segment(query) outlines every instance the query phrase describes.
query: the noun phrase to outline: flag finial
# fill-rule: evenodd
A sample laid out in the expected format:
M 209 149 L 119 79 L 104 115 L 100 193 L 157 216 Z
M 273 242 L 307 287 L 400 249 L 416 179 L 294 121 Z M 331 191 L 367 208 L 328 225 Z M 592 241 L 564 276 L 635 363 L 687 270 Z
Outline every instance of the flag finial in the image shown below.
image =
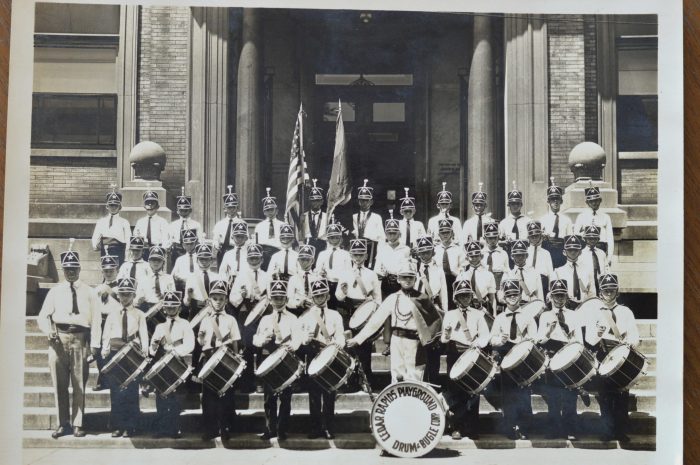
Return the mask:
M 368 179 L 364 179 L 364 183 L 363 187 L 367 187 Z
M 482 192 L 483 184 L 483 182 L 479 182 L 478 185 L 479 192 Z

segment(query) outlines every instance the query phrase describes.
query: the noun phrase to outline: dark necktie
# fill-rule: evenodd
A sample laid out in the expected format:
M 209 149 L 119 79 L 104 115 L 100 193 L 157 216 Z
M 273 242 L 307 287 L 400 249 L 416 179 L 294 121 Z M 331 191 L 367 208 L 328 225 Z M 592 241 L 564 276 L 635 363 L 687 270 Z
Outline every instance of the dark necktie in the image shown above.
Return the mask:
M 476 274 L 477 268 L 474 268 L 472 273 L 471 280 L 470 284 L 472 288 L 472 290 L 476 295 Z
M 189 269 L 190 273 L 192 273 L 194 272 L 194 268 L 193 253 L 189 253 Z
M 428 286 L 430 285 L 429 267 L 428 264 L 424 264 L 424 268 L 423 273 L 425 277 L 425 281 Z
M 406 222 L 406 245 L 410 247 L 411 243 L 411 232 L 410 219 L 407 219 Z
M 482 236 L 482 215 L 480 214 L 478 215 L 477 232 L 477 240 L 478 242 L 481 238 Z
M 287 248 L 285 251 L 284 263 L 283 272 L 286 276 L 288 273 L 288 254 L 289 250 Z
M 204 298 L 208 297 L 209 288 L 210 282 L 209 276 L 207 270 L 203 270 L 204 291 Z
M 563 310 L 561 310 L 557 312 L 557 316 L 559 324 L 567 337 L 569 336 L 570 332 L 569 328 L 565 321 L 565 316 L 564 318 Z
M 532 265 L 534 269 L 536 267 L 537 255 L 538 245 L 537 247 L 536 245 L 532 247 L 534 247 L 533 260 Z
M 304 281 L 304 286 L 305 294 L 308 294 L 309 290 L 309 272 L 307 271 L 305 272 Z
M 313 238 L 317 238 L 318 236 L 318 231 L 317 214 L 312 212 L 309 216 L 310 216 L 311 236 Z
M 180 237 L 180 244 L 182 244 L 183 234 L 186 228 L 186 218 L 181 218 L 181 222 Z
M 147 241 L 149 246 L 153 245 L 152 244 L 152 240 L 151 223 L 152 217 L 150 216 L 148 217 L 147 234 Z
M 523 289 L 525 287 L 524 283 L 525 284 L 524 272 L 523 267 L 519 267 L 520 280 L 522 284 Z
M 487 263 L 489 271 L 489 272 L 493 272 L 493 259 L 492 254 L 493 256 L 494 251 L 488 251 Z
M 335 252 L 338 249 L 334 248 L 333 247 L 331 254 L 330 253 L 329 264 L 329 269 L 333 269 L 333 256 Z
M 271 217 L 269 220 L 270 221 L 268 233 L 269 238 L 274 238 L 275 236 L 275 234 L 273 220 Z
M 231 234 L 233 221 L 233 218 L 230 218 L 228 224 L 226 232 L 224 237 L 223 244 L 224 246 L 228 246 L 230 241 Z
M 240 263 L 241 247 L 236 247 L 236 261 L 237 265 L 236 270 L 238 273 L 240 270 Z
M 515 235 L 515 239 L 519 239 L 519 231 L 517 223 L 517 221 L 520 217 L 519 215 L 518 217 L 514 217 L 514 224 L 512 230 L 512 231 Z
M 72 295 L 72 314 L 79 314 L 79 310 L 78 306 L 77 295 L 76 290 L 74 286 L 74 283 L 70 283 L 70 287 Z
M 132 262 L 132 265 L 130 271 L 130 277 L 133 279 L 135 279 L 136 275 L 136 271 L 137 265 L 136 267 L 136 262 Z
M 111 215 L 110 213 L 109 223 L 109 227 L 110 229 L 113 225 L 113 221 L 114 215 Z
M 511 340 L 515 340 L 517 337 L 517 327 L 516 312 L 512 312 L 511 314 L 512 320 L 511 318 L 510 331 L 510 336 L 509 336 Z
M 158 298 L 161 299 L 162 297 L 162 293 L 160 285 L 159 275 L 158 272 L 155 272 L 155 292 Z
M 594 274 L 594 281 L 597 295 L 599 292 L 599 288 L 598 277 L 600 273 L 600 265 L 597 254 L 596 255 L 596 250 L 595 246 L 590 246 L 591 253 L 592 255 Z
M 216 331 L 213 332 L 211 344 L 212 348 L 216 347 L 217 338 L 216 333 Z M 220 312 L 216 312 L 215 317 L 215 323 L 218 330 L 219 327 L 219 322 Z
M 451 274 L 450 266 L 449 262 L 448 249 L 449 245 L 444 248 L 443 258 L 442 263 L 444 272 L 446 275 Z
M 573 272 L 574 298 L 578 301 L 582 300 L 581 299 L 581 292 L 578 274 L 577 271 L 577 266 L 576 262 L 572 262 Z
M 554 236 L 558 238 L 559 236 L 559 218 L 558 213 L 555 213 L 555 219 L 553 228 L 553 232 Z
M 121 338 L 123 342 L 127 342 L 128 336 L 128 325 L 127 308 L 123 308 L 122 313 L 122 317 Z

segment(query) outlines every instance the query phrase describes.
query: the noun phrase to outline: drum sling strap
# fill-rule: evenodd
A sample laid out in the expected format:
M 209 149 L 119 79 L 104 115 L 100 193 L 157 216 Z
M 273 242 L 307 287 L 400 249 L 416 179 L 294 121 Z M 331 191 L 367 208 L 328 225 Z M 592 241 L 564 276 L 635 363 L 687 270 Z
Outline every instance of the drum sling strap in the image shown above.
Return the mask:
M 324 322 L 321 318 L 319 314 L 320 313 L 314 312 L 314 317 L 318 326 L 317 332 L 319 329 L 321 333 L 325 339 L 325 340 L 329 341 L 330 337 L 326 326 Z
M 458 317 L 458 323 L 461 327 L 464 334 L 467 342 L 473 342 L 473 339 L 467 325 L 467 319 L 462 310 L 463 309 L 459 309 L 458 312 L 459 312 Z
M 212 316 L 213 320 L 212 322 L 212 326 L 214 334 L 214 339 L 212 342 L 212 348 L 214 348 L 214 343 L 215 341 L 219 341 L 224 342 L 224 338 L 222 337 L 220 329 L 216 319 L 220 316 L 222 315 L 218 312 L 213 314 Z
M 613 312 L 615 307 L 609 309 L 603 306 L 602 310 L 604 310 L 609 327 L 612 331 L 614 336 L 616 337 L 618 341 L 622 340 L 619 330 L 616 323 L 613 318 Z
M 368 296 L 368 293 L 361 276 L 361 268 L 358 268 L 358 273 L 354 280 L 353 287 L 357 286 L 358 284 L 365 300 Z

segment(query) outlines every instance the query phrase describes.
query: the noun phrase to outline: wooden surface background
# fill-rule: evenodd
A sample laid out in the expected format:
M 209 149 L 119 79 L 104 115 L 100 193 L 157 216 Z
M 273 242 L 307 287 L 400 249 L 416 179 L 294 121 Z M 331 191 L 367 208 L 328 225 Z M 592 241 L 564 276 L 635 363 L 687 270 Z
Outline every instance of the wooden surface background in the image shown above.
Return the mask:
M 679 253 L 685 250 L 685 308 L 689 311 L 685 311 L 684 356 L 685 373 L 684 380 L 684 464 L 700 464 L 700 387 L 696 383 L 700 369 L 700 286 L 698 280 L 700 264 L 700 244 L 698 240 L 700 228 L 700 214 L 691 206 L 700 203 L 700 168 L 696 168 L 698 158 L 695 154 L 700 152 L 700 0 L 684 0 L 684 7 L 685 136 L 685 244 L 678 244 Z M 2 250 L 2 233 L 4 204 L 5 152 L 6 130 L 11 0 L 0 0 L 0 254 Z

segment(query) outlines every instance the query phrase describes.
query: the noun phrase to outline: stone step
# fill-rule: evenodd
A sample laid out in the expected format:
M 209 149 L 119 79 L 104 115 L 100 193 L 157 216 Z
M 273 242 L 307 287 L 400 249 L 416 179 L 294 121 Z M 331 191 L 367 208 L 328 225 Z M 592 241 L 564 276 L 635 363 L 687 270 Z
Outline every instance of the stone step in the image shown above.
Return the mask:
M 107 213 L 106 208 L 104 203 L 30 203 L 29 210 L 29 217 L 33 219 L 42 218 L 89 219 L 94 222 L 99 218 Z
M 54 391 L 50 386 L 45 387 L 27 386 L 24 390 L 24 406 L 28 408 L 41 407 L 51 408 L 55 406 Z M 370 411 L 372 403 L 368 394 L 361 392 L 354 393 L 337 393 L 336 410 L 347 410 Z M 654 402 L 650 401 L 655 398 L 655 391 L 649 390 L 633 389 L 630 404 L 630 411 L 654 414 Z M 235 400 L 237 409 L 263 409 L 263 394 L 257 393 L 236 393 Z M 86 393 L 86 407 L 91 408 L 110 408 L 109 390 L 97 391 L 92 391 L 90 384 Z M 183 409 L 197 409 L 201 408 L 200 395 L 195 393 L 189 393 L 183 396 Z M 299 410 L 308 409 L 308 394 L 304 392 L 292 394 L 292 408 Z M 534 393 L 531 397 L 533 412 L 547 412 L 547 406 L 541 395 Z M 589 412 L 599 412 L 599 405 L 592 394 L 590 406 L 585 406 L 579 397 L 577 404 L 578 413 Z M 140 405 L 142 409 L 152 409 L 156 408 L 155 395 L 151 395 L 147 398 L 140 395 Z M 496 412 L 496 408 L 482 396 L 480 404 L 480 412 L 484 414 Z M 498 395 L 492 396 L 488 398 L 497 401 Z
M 369 411 L 354 410 L 343 410 L 336 408 L 335 421 L 335 431 L 339 433 L 362 432 L 370 432 L 369 419 Z M 25 430 L 55 429 L 58 425 L 54 408 L 24 408 L 23 426 Z M 265 418 L 263 409 L 237 410 L 236 428 L 240 431 L 263 431 L 265 427 Z M 84 419 L 85 430 L 98 432 L 109 431 L 109 409 L 86 408 Z M 628 429 L 631 434 L 656 434 L 656 417 L 643 413 L 631 413 Z M 308 409 L 292 409 L 289 426 L 289 431 L 309 431 L 312 426 Z M 183 432 L 194 432 L 201 431 L 201 410 L 184 410 L 180 417 L 181 428 Z M 480 431 L 485 434 L 501 432 L 503 415 L 499 412 L 480 415 Z M 600 415 L 595 412 L 587 412 L 579 415 L 579 424 L 582 432 L 596 433 L 600 428 Z M 546 412 L 535 413 L 530 429 L 534 433 L 546 431 L 548 420 Z M 142 410 L 139 420 L 139 430 L 149 431 L 155 416 L 155 409 Z
M 186 433 L 181 439 L 157 438 L 146 435 L 126 439 L 122 438 L 111 438 L 110 433 L 90 434 L 83 438 L 67 436 L 54 440 L 46 430 L 28 430 L 23 432 L 23 448 L 32 448 L 147 449 L 203 449 L 216 448 L 239 449 L 259 449 L 279 447 L 287 449 L 304 450 L 339 449 L 375 449 L 377 445 L 371 433 L 350 433 L 338 434 L 334 440 L 318 439 L 308 439 L 305 434 L 291 434 L 285 441 L 280 441 L 276 438 L 264 441 L 255 434 L 249 432 L 237 434 L 225 442 L 220 439 L 202 441 L 199 433 Z M 428 458 L 445 450 L 502 449 L 560 448 L 603 449 L 656 450 L 656 439 L 654 434 L 638 435 L 630 435 L 630 443 L 621 444 L 616 441 L 602 442 L 595 436 L 585 435 L 572 442 L 562 439 L 548 439 L 531 435 L 529 440 L 512 441 L 500 434 L 484 434 L 476 441 L 466 438 L 456 441 L 445 435 L 438 444 L 436 450 L 427 456 Z
M 29 218 L 28 225 L 28 236 L 30 239 L 43 238 L 54 238 L 58 237 L 71 238 L 91 238 L 94 227 L 97 219 L 75 218 Z
M 658 224 L 657 220 L 628 220 L 625 228 L 622 228 L 620 234 L 615 236 L 615 240 L 651 240 L 658 239 Z
M 656 220 L 658 216 L 658 205 L 636 204 L 628 204 L 626 205 L 620 205 L 620 208 L 627 211 L 628 217 L 628 221 L 647 220 Z

